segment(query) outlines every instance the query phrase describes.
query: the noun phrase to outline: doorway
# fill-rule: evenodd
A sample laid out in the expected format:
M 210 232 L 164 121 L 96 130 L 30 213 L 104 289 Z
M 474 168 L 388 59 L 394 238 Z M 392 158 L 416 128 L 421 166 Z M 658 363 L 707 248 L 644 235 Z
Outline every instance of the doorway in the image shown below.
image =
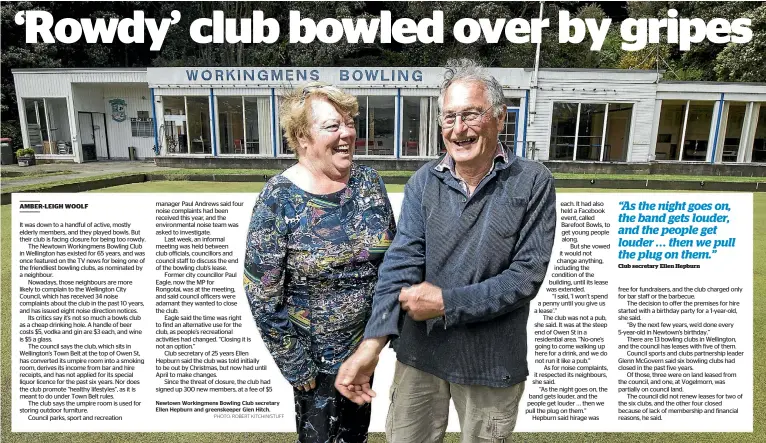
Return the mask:
M 78 111 L 78 128 L 82 149 L 83 157 L 83 161 L 96 161 L 100 158 L 111 159 L 109 150 L 108 137 L 106 129 L 106 118 L 104 113 Z
M 108 136 L 106 128 L 106 118 L 105 113 L 92 113 L 93 126 L 94 130 L 94 137 L 96 148 L 97 158 L 103 158 L 110 159 L 111 157 L 109 149 Z
M 80 142 L 82 149 L 83 161 L 96 161 L 97 159 L 95 139 L 95 127 L 94 129 L 92 114 L 88 112 L 78 112 L 78 131 L 80 135 Z

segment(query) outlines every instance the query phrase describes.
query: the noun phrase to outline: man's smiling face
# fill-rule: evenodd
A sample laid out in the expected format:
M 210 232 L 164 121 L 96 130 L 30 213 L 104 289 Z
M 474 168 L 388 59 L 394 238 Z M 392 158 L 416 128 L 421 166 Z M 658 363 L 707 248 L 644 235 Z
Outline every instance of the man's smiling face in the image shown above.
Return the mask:
M 446 128 L 442 126 L 442 135 L 447 151 L 454 160 L 457 166 L 476 168 L 480 167 L 491 160 L 494 156 L 498 140 L 498 135 L 503 128 L 505 117 L 504 109 L 497 118 L 494 109 L 489 109 L 491 106 L 485 86 L 478 82 L 456 82 L 449 86 L 444 95 L 442 115 L 457 113 L 468 111 L 485 112 L 478 119 L 468 124 L 464 122 L 462 116 L 456 119 L 453 126 Z

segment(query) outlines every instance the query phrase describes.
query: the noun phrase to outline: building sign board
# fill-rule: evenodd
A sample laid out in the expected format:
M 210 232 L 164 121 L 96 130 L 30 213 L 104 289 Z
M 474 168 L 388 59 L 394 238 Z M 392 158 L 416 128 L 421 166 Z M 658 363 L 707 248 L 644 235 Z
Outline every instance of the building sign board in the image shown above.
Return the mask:
M 329 68 L 305 67 L 284 68 L 270 67 L 182 67 L 180 68 L 147 68 L 147 77 L 150 87 L 187 86 L 212 87 L 219 86 L 242 87 L 252 86 L 271 87 L 293 87 L 306 82 L 318 81 L 345 87 L 413 87 L 434 88 L 439 86 L 443 80 L 444 69 L 431 67 L 425 68 L 403 67 L 333 67 Z M 524 89 L 528 88 L 531 71 L 518 68 L 494 68 L 489 71 L 505 86 Z
M 111 115 L 113 120 L 117 122 L 124 122 L 127 118 L 126 111 L 127 107 L 126 103 L 124 99 L 113 99 L 109 101 L 111 108 Z

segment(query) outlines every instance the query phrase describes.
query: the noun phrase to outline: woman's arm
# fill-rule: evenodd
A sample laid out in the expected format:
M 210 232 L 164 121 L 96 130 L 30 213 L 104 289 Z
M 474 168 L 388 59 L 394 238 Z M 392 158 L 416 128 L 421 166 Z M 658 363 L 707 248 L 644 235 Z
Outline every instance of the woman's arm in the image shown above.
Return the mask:
M 284 218 L 282 205 L 273 187 L 266 184 L 254 207 L 246 242 L 246 251 L 244 275 L 244 287 L 253 317 L 265 344 L 284 376 L 294 387 L 303 386 L 316 376 L 317 370 L 310 357 L 299 341 L 296 331 L 288 317 L 284 287 L 287 252 L 287 224 Z

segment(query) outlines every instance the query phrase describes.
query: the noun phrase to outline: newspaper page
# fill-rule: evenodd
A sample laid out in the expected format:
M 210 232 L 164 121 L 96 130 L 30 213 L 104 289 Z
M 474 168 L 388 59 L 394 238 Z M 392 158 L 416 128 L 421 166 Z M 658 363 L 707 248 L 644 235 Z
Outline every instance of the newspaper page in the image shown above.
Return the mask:
M 293 393 L 263 344 L 252 319 L 242 285 L 245 238 L 256 194 L 13 194 L 12 429 L 21 432 L 295 432 Z M 546 278 L 531 307 L 528 329 L 528 359 L 530 370 L 516 428 L 518 432 L 632 432 L 752 431 L 753 340 L 752 335 L 752 194 L 579 194 L 559 193 L 556 242 Z M 387 348 L 377 368 L 371 432 L 383 432 L 395 355 Z M 402 194 L 389 195 L 398 218 Z M 453 408 L 448 431 L 460 431 Z

